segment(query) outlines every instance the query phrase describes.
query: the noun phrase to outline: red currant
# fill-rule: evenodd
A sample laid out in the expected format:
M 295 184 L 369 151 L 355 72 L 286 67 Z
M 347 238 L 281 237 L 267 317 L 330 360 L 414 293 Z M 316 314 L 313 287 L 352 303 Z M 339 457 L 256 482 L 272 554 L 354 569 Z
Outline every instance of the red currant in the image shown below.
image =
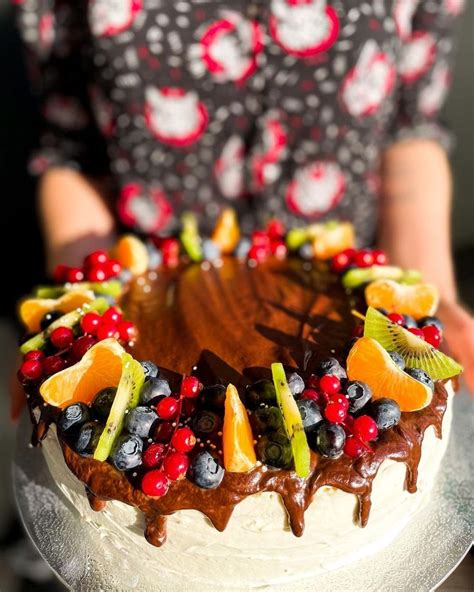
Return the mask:
M 66 277 L 67 281 L 71 283 L 75 283 L 80 282 L 84 280 L 84 275 L 83 271 L 79 268 L 72 267 L 67 271 L 67 275 Z
M 280 239 L 273 239 L 271 242 L 271 253 L 276 257 L 279 259 L 284 259 L 287 255 L 287 251 L 288 253 L 287 247 L 284 241 Z
M 355 325 L 352 330 L 352 336 L 355 337 L 362 337 L 364 333 L 364 326 L 362 325 Z
M 151 471 L 150 471 L 144 475 L 141 486 L 143 493 L 149 496 L 156 497 L 161 497 L 167 493 L 169 486 L 169 481 L 165 474 L 160 470 L 156 469 Z
M 424 340 L 425 338 L 425 334 L 423 330 L 419 328 L 414 327 L 410 327 L 409 329 L 408 327 L 408 331 L 414 335 Z
M 374 263 L 374 254 L 372 250 L 366 249 L 361 249 L 355 253 L 354 261 L 357 267 L 364 268 L 371 267 Z
M 184 397 L 190 398 L 194 398 L 198 397 L 200 392 L 202 389 L 202 385 L 196 377 L 192 376 L 186 376 L 183 380 L 181 385 L 180 394 Z
M 196 443 L 196 438 L 192 430 L 188 427 L 184 427 L 176 430 L 171 439 L 171 443 L 175 449 L 179 452 L 183 453 L 187 453 L 191 451 L 194 447 Z
M 116 306 L 112 306 L 103 313 L 102 318 L 103 322 L 115 325 L 122 321 L 123 314 Z
M 45 353 L 41 350 L 33 350 L 26 353 L 23 358 L 24 361 L 33 360 L 42 361 L 45 357 Z
M 138 335 L 138 331 L 136 327 L 132 321 L 121 321 L 117 326 L 118 331 L 120 340 L 127 342 L 135 341 Z
M 374 264 L 382 266 L 387 265 L 388 260 L 385 252 L 381 250 L 374 250 L 373 253 L 374 260 Z
M 325 393 L 330 394 L 328 395 L 339 393 L 341 388 L 341 384 L 339 378 L 334 375 L 328 374 L 324 375 L 320 378 L 319 385 L 321 390 Z
M 346 268 L 351 264 L 351 260 L 346 251 L 343 251 L 338 253 L 332 258 L 331 263 L 331 268 L 333 272 L 337 273 L 341 273 L 346 270 Z
M 161 248 L 163 256 L 163 264 L 168 267 L 176 267 L 179 263 L 179 256 L 180 248 L 179 243 L 176 239 L 170 238 L 168 239 L 164 239 L 161 244 Z
M 174 431 L 174 427 L 171 422 L 163 422 L 158 424 L 153 435 L 153 439 L 159 442 L 164 443 L 168 443 L 170 440 Z
M 329 422 L 338 424 L 343 423 L 347 415 L 347 408 L 342 404 L 335 401 L 329 401 L 326 406 L 324 412 L 325 417 Z
M 85 259 L 84 262 L 85 267 L 91 268 L 104 265 L 109 259 L 107 252 L 103 250 L 97 250 L 88 255 Z
M 280 239 L 284 236 L 285 232 L 285 226 L 280 220 L 276 219 L 272 219 L 267 226 L 267 232 L 268 236 L 272 239 Z
M 66 367 L 66 363 L 64 359 L 58 355 L 52 355 L 54 356 L 49 356 L 44 360 L 43 365 L 43 371 L 46 376 L 49 376 L 57 373 L 61 371 Z
M 87 272 L 87 280 L 91 282 L 102 282 L 106 280 L 107 279 L 107 275 L 105 270 L 104 267 L 91 267 Z
M 41 361 L 37 360 L 25 360 L 21 365 L 20 369 L 20 373 L 23 378 L 27 380 L 38 380 L 43 374 L 43 366 Z
M 74 340 L 74 334 L 72 329 L 68 327 L 58 327 L 51 332 L 50 336 L 51 344 L 58 349 L 65 349 L 71 346 Z
M 156 406 L 156 410 L 159 417 L 164 420 L 169 420 L 173 419 L 176 415 L 178 411 L 178 400 L 170 396 L 168 396 L 161 399 Z
M 271 243 L 269 235 L 265 231 L 257 230 L 252 233 L 251 238 L 252 245 L 256 247 L 263 247 L 267 254 L 270 249 Z
M 91 335 L 83 335 L 75 340 L 72 346 L 72 355 L 76 360 L 80 360 L 91 347 L 96 344 L 96 339 Z
M 404 316 L 398 313 L 391 313 L 387 315 L 387 318 L 394 323 L 398 325 L 403 326 L 405 321 Z
M 142 458 L 142 462 L 145 468 L 149 468 L 150 469 L 158 467 L 165 455 L 166 451 L 166 446 L 161 443 L 152 443 L 144 452 Z
M 303 392 L 301 396 L 302 399 L 306 399 L 315 401 L 315 402 L 319 403 L 321 398 L 320 394 L 315 390 L 310 388 L 306 388 Z
M 111 338 L 118 338 L 119 334 L 116 325 L 109 323 L 102 323 L 98 329 L 96 334 L 98 341 L 100 341 Z
M 61 264 L 56 266 L 53 272 L 53 278 L 56 283 L 63 283 L 67 281 L 67 276 L 69 269 L 69 267 Z
M 423 326 L 422 330 L 425 341 L 437 349 L 441 343 L 442 339 L 442 334 L 438 327 L 434 325 L 428 325 L 424 327 Z
M 112 259 L 111 259 L 104 264 L 104 269 L 108 277 L 111 278 L 118 276 L 122 271 L 122 267 L 119 261 Z
M 93 312 L 89 312 L 84 315 L 81 320 L 81 327 L 84 333 L 94 335 L 96 334 L 98 329 L 102 323 L 102 317 L 98 314 Z
M 365 449 L 363 444 L 358 438 L 353 436 L 349 436 L 346 440 L 344 447 L 344 453 L 348 456 L 352 458 L 358 458 L 364 453 Z
M 364 442 L 369 442 L 376 439 L 378 435 L 378 430 L 377 425 L 374 419 L 367 415 L 362 415 L 355 419 L 353 425 L 353 431 L 354 435 Z
M 334 394 L 329 396 L 328 399 L 328 404 L 331 403 L 336 403 L 341 406 L 347 411 L 349 407 L 349 401 L 347 397 L 342 394 L 338 393 L 340 394 Z
M 188 417 L 192 416 L 195 414 L 197 407 L 197 399 L 185 398 L 183 399 L 182 400 L 182 412 L 183 416 Z
M 253 245 L 250 249 L 247 256 L 249 260 L 251 260 L 255 261 L 259 263 L 263 262 L 267 258 L 268 252 L 266 247 L 262 246 Z
M 180 452 L 170 452 L 165 458 L 163 462 L 163 469 L 167 477 L 171 480 L 178 480 L 184 478 L 189 466 L 189 461 L 188 457 L 184 454 Z
M 311 375 L 308 381 L 308 388 L 318 390 L 319 388 L 319 377 L 313 374 L 314 375 Z

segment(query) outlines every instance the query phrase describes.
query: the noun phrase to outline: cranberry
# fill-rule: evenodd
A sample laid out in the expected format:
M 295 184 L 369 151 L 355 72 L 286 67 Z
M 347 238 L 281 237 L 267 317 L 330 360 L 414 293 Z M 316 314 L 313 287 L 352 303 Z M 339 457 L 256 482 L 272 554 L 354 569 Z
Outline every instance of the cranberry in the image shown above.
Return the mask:
M 362 415 L 355 419 L 353 426 L 353 431 L 354 435 L 364 442 L 369 442 L 376 439 L 378 435 L 378 430 L 377 425 L 374 419 L 367 415 Z
M 188 457 L 184 454 L 180 452 L 170 452 L 165 458 L 163 462 L 163 469 L 167 477 L 171 480 L 177 480 L 182 479 L 185 475 L 188 469 L 189 465 L 189 461 Z
M 331 403 L 336 403 L 341 406 L 347 411 L 349 407 L 349 401 L 347 397 L 342 394 L 338 393 L 340 394 L 334 394 L 329 396 L 328 399 L 328 404 Z
M 275 239 L 271 241 L 271 253 L 276 257 L 279 259 L 283 259 L 287 256 L 288 250 L 286 245 L 284 241 L 280 239 Z
M 164 422 L 158 424 L 155 430 L 153 437 L 157 442 L 168 443 L 170 440 L 174 431 L 174 428 L 171 422 Z
M 175 449 L 179 452 L 183 453 L 187 453 L 191 451 L 194 447 L 196 443 L 196 438 L 193 431 L 189 427 L 184 427 L 176 430 L 171 439 L 171 443 Z
M 67 281 L 67 276 L 69 269 L 69 267 L 61 264 L 56 266 L 53 272 L 53 278 L 56 283 L 63 283 Z
M 122 267 L 119 261 L 112 259 L 108 261 L 103 266 L 107 276 L 111 278 L 118 276 L 122 271 Z
M 364 268 L 371 267 L 374 263 L 374 254 L 372 250 L 366 249 L 361 249 L 355 253 L 354 261 L 357 267 Z
M 84 333 L 94 335 L 96 334 L 98 329 L 102 323 L 102 317 L 98 314 L 93 312 L 89 312 L 84 315 L 81 320 L 81 327 Z
M 112 306 L 103 313 L 102 318 L 103 322 L 115 325 L 122 321 L 123 316 L 121 311 L 115 306 Z
M 87 280 L 91 282 L 102 282 L 106 280 L 107 279 L 107 275 L 105 270 L 104 267 L 91 267 L 87 272 Z
M 198 397 L 202 389 L 202 385 L 196 377 L 192 376 L 188 376 L 183 379 L 181 386 L 180 392 L 183 397 L 190 398 L 194 398 Z
M 102 323 L 96 332 L 98 341 L 100 341 L 111 338 L 118 338 L 119 336 L 118 330 L 116 325 L 109 323 Z
M 423 326 L 422 330 L 425 341 L 434 347 L 438 348 L 442 340 L 442 334 L 439 328 L 434 325 L 428 325 L 424 327 Z
M 352 458 L 358 458 L 364 453 L 365 449 L 364 445 L 357 437 L 353 436 L 348 436 L 346 440 L 344 447 L 344 453 L 348 456 Z
M 66 363 L 64 359 L 58 355 L 52 355 L 54 356 L 49 356 L 44 360 L 43 365 L 43 370 L 45 375 L 48 376 L 55 374 L 61 371 L 66 367 Z
M 280 239 L 284 236 L 285 232 L 285 227 L 282 221 L 276 219 L 272 219 L 267 226 L 267 232 L 268 236 L 272 239 Z
M 23 358 L 24 361 L 33 360 L 42 361 L 45 357 L 45 353 L 41 350 L 33 350 L 26 353 Z
M 173 419 L 176 415 L 178 411 L 178 400 L 170 396 L 168 396 L 161 399 L 156 406 L 156 410 L 159 417 L 164 420 L 169 420 Z
M 415 327 L 412 327 L 408 328 L 408 331 L 417 337 L 422 338 L 420 339 L 425 339 L 425 334 L 423 330 Z
M 58 327 L 53 330 L 49 336 L 52 344 L 58 349 L 65 349 L 71 346 L 74 340 L 74 334 L 72 329 L 68 327 Z
M 315 401 L 316 403 L 320 403 L 321 397 L 321 395 L 315 390 L 310 388 L 306 388 L 303 392 L 301 396 L 302 399 L 306 399 Z
M 252 232 L 251 239 L 252 245 L 258 247 L 263 247 L 267 253 L 270 249 L 271 243 L 269 235 L 266 232 L 259 230 Z
M 325 417 L 329 422 L 337 424 L 343 423 L 346 418 L 347 414 L 347 408 L 342 404 L 335 401 L 329 401 L 326 406 L 324 412 Z
M 164 239 L 161 244 L 161 248 L 163 257 L 163 264 L 168 267 L 176 267 L 179 263 L 179 255 L 180 249 L 179 242 L 175 239 L 170 238 L 168 239 Z
M 250 249 L 247 256 L 249 260 L 251 260 L 255 261 L 259 263 L 263 262 L 267 258 L 268 252 L 266 247 L 262 246 L 253 245 Z
M 67 281 L 71 283 L 75 283 L 80 282 L 84 280 L 84 275 L 83 271 L 79 268 L 72 267 L 67 271 L 67 275 L 66 277 Z
M 156 469 L 151 471 L 150 471 L 144 475 L 141 486 L 143 493 L 149 496 L 156 497 L 161 497 L 167 493 L 169 486 L 169 481 L 165 474 L 160 470 Z
M 161 443 L 152 443 L 144 452 L 142 458 L 142 462 L 145 467 L 150 469 L 158 467 L 165 455 L 166 451 L 166 446 Z
M 340 392 L 341 386 L 340 380 L 336 375 L 326 374 L 320 378 L 319 385 L 321 390 L 329 395 L 334 394 Z
M 343 252 L 338 253 L 332 258 L 331 263 L 331 270 L 336 273 L 341 273 L 347 269 L 351 262 L 351 260 L 346 251 L 341 251 Z
M 127 342 L 135 341 L 138 335 L 138 331 L 136 327 L 132 321 L 121 321 L 117 326 L 118 331 L 120 340 Z
M 23 378 L 27 380 L 38 380 L 43 374 L 43 366 L 41 361 L 37 360 L 25 360 L 21 365 L 20 369 L 20 373 Z
M 403 325 L 405 321 L 404 316 L 398 313 L 391 313 L 387 315 L 387 318 L 394 323 L 398 325 L 403 326 Z
M 107 252 L 103 250 L 98 250 L 93 252 L 85 258 L 84 263 L 85 267 L 91 268 L 104 265 L 109 259 Z
M 91 347 L 96 344 L 96 339 L 91 335 L 85 335 L 75 339 L 77 340 L 73 343 L 72 350 L 72 355 L 76 360 L 80 360 Z
M 381 250 L 374 250 L 373 253 L 374 260 L 374 264 L 382 266 L 387 265 L 388 260 L 385 252 Z

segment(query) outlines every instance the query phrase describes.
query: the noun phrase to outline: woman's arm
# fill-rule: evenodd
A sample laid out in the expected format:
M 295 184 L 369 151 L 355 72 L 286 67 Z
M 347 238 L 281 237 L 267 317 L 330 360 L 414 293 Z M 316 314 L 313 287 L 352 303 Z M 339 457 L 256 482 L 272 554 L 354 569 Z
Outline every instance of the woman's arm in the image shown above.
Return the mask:
M 85 255 L 96 249 L 110 247 L 114 240 L 114 218 L 106 203 L 104 188 L 72 169 L 60 168 L 51 168 L 41 177 L 39 185 L 39 212 L 46 244 L 47 264 L 49 272 L 59 263 L 80 266 Z
M 450 221 L 452 186 L 449 163 L 445 152 L 437 142 L 426 140 L 407 140 L 395 144 L 387 149 L 383 157 L 382 166 L 380 245 L 386 250 L 392 262 L 408 268 L 416 268 L 422 271 L 424 279 L 435 284 L 439 289 L 441 298 L 439 315 L 445 324 L 445 336 L 452 353 L 464 365 L 466 381 L 470 390 L 474 391 L 474 319 L 459 303 L 456 289 L 451 250 Z

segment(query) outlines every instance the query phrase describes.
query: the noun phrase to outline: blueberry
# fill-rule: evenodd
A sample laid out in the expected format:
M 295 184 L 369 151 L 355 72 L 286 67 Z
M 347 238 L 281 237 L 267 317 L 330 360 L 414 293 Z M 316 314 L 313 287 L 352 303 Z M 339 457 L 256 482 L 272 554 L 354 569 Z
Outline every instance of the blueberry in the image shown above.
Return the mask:
M 401 370 L 405 370 L 405 363 L 404 359 L 398 352 L 392 351 L 388 351 L 389 356 L 390 356 L 393 361 Z
M 358 381 L 352 381 L 354 382 L 349 382 L 345 390 L 345 392 L 349 400 L 349 412 L 354 413 L 360 410 L 368 403 L 372 396 L 372 392 L 369 386 L 365 383 Z
M 442 333 L 444 329 L 444 326 L 442 322 L 439 318 L 438 318 L 434 316 L 425 316 L 418 321 L 418 328 L 422 328 L 429 325 L 433 325 L 437 327 Z
M 59 310 L 52 310 L 54 311 L 49 311 L 45 313 L 40 322 L 40 326 L 43 331 L 48 328 L 51 323 L 58 319 L 65 314 L 65 313 Z
M 247 238 L 242 238 L 237 245 L 236 249 L 235 250 L 235 254 L 236 258 L 241 259 L 246 259 L 249 251 L 251 247 L 251 241 Z
M 385 431 L 395 426 L 399 423 L 401 415 L 400 407 L 396 401 L 388 398 L 382 398 L 372 402 L 368 409 L 368 413 L 375 421 L 379 431 Z
M 140 362 L 141 365 L 144 371 L 145 376 L 145 380 L 149 379 L 150 378 L 157 378 L 159 375 L 159 369 L 155 363 L 149 360 L 145 360 Z
M 315 434 L 315 444 L 318 451 L 324 456 L 334 459 L 341 456 L 346 439 L 345 432 L 341 425 L 324 422 L 317 427 Z
M 333 357 L 329 357 L 320 361 L 316 368 L 316 375 L 321 376 L 328 374 L 335 375 L 341 380 L 347 378 L 346 371 L 342 367 L 337 359 Z
M 209 261 L 213 261 L 220 258 L 221 254 L 221 250 L 218 244 L 214 241 L 209 239 L 205 239 L 202 244 L 203 255 L 204 259 Z
M 92 404 L 92 407 L 95 417 L 101 421 L 106 421 L 108 417 L 117 391 L 117 387 L 107 387 L 98 392 Z
M 92 421 L 88 421 L 82 425 L 76 438 L 72 445 L 74 450 L 80 455 L 86 457 L 92 456 L 97 446 L 98 442 L 103 430 L 103 426 L 96 422 Z
M 196 435 L 197 436 L 204 438 L 216 435 L 222 428 L 222 419 L 214 412 L 206 410 L 202 410 L 197 412 L 192 422 L 192 428 Z
M 146 246 L 148 253 L 148 269 L 153 270 L 157 269 L 162 263 L 162 259 L 163 259 L 161 251 L 157 249 L 155 245 L 152 241 L 148 241 Z
M 295 397 L 301 394 L 305 389 L 305 384 L 301 376 L 296 373 L 291 373 L 287 378 L 288 383 L 290 390 Z
M 138 406 L 127 413 L 125 417 L 125 428 L 129 433 L 134 434 L 142 438 L 148 438 L 153 425 L 158 418 L 158 415 L 150 407 Z
M 323 422 L 323 417 L 320 409 L 316 402 L 311 400 L 303 399 L 296 402 L 298 406 L 303 423 L 304 430 L 307 432 L 313 431 L 319 423 Z
M 91 415 L 89 407 L 82 403 L 74 403 L 63 409 L 58 419 L 57 426 L 59 433 L 63 435 L 70 434 L 74 432 L 85 423 L 91 420 Z
M 122 270 L 118 277 L 117 278 L 121 283 L 125 284 L 129 283 L 132 279 L 133 275 L 131 271 L 127 269 L 122 269 Z
M 188 471 L 188 478 L 200 487 L 206 489 L 213 489 L 219 486 L 223 479 L 224 475 L 224 469 L 212 455 L 207 451 L 200 451 L 194 458 Z
M 225 400 L 226 394 L 226 387 L 220 383 L 215 385 L 207 386 L 201 392 L 199 398 L 199 403 L 202 407 L 214 409 L 220 411 L 224 409 Z
M 159 398 L 171 395 L 171 389 L 169 384 L 167 380 L 159 378 L 150 377 L 144 384 L 140 394 L 140 399 L 141 403 L 146 404 L 150 404 L 154 402 Z
M 291 466 L 293 457 L 290 442 L 287 436 L 278 431 L 264 435 L 259 439 L 256 447 L 259 460 L 263 463 L 278 468 L 288 468 Z
M 254 409 L 262 405 L 276 405 L 276 391 L 273 382 L 266 380 L 260 380 L 246 387 L 245 402 L 249 408 Z
M 262 407 L 257 409 L 250 414 L 250 421 L 253 431 L 257 434 L 261 434 L 270 431 L 275 431 L 283 427 L 283 420 L 280 409 L 274 405 L 270 407 Z
M 306 260 L 310 260 L 310 261 L 314 259 L 314 249 L 312 244 L 308 242 L 306 242 L 298 249 L 298 253 L 301 258 Z
M 408 368 L 404 371 L 415 379 L 429 387 L 433 392 L 435 388 L 434 383 L 430 376 L 422 369 L 416 368 Z
M 404 320 L 404 324 L 403 322 L 404 327 L 409 328 L 417 328 L 417 326 L 418 326 L 416 321 L 412 316 L 404 314 L 403 316 Z
M 122 434 L 117 440 L 112 449 L 110 457 L 111 460 L 116 469 L 120 471 L 126 471 L 134 468 L 140 465 L 142 461 L 143 441 L 136 435 Z

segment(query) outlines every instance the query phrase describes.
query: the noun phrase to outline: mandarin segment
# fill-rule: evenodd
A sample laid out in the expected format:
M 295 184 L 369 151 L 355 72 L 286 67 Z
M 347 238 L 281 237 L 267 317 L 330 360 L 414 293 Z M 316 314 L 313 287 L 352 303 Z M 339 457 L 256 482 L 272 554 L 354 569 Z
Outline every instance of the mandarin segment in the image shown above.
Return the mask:
M 427 283 L 420 283 L 412 285 L 403 285 L 389 279 L 381 279 L 373 282 L 368 285 L 365 290 L 365 296 L 367 305 L 375 308 L 384 308 L 390 313 L 394 312 L 409 315 L 417 320 L 423 317 L 433 315 L 436 311 L 438 305 L 439 297 L 438 291 L 436 287 Z
M 111 254 L 120 264 L 124 268 L 129 270 L 134 275 L 140 275 L 146 272 L 148 268 L 149 259 L 148 252 L 144 243 L 136 237 L 132 235 L 123 235 L 118 241 Z
M 236 213 L 232 208 L 226 208 L 221 213 L 218 219 L 211 238 L 220 248 L 222 254 L 231 254 L 237 246 L 240 238 L 240 230 Z
M 354 247 L 355 243 L 355 237 L 353 225 L 350 223 L 340 223 L 330 222 L 323 225 L 318 225 L 318 229 L 314 233 L 313 246 L 315 257 L 321 260 L 328 260 L 341 251 Z
M 237 390 L 234 385 L 229 384 L 226 391 L 224 420 L 223 429 L 223 446 L 224 466 L 227 471 L 239 473 L 249 471 L 255 466 L 257 461 L 254 447 L 253 436 L 248 416 L 247 411 L 240 398 Z

